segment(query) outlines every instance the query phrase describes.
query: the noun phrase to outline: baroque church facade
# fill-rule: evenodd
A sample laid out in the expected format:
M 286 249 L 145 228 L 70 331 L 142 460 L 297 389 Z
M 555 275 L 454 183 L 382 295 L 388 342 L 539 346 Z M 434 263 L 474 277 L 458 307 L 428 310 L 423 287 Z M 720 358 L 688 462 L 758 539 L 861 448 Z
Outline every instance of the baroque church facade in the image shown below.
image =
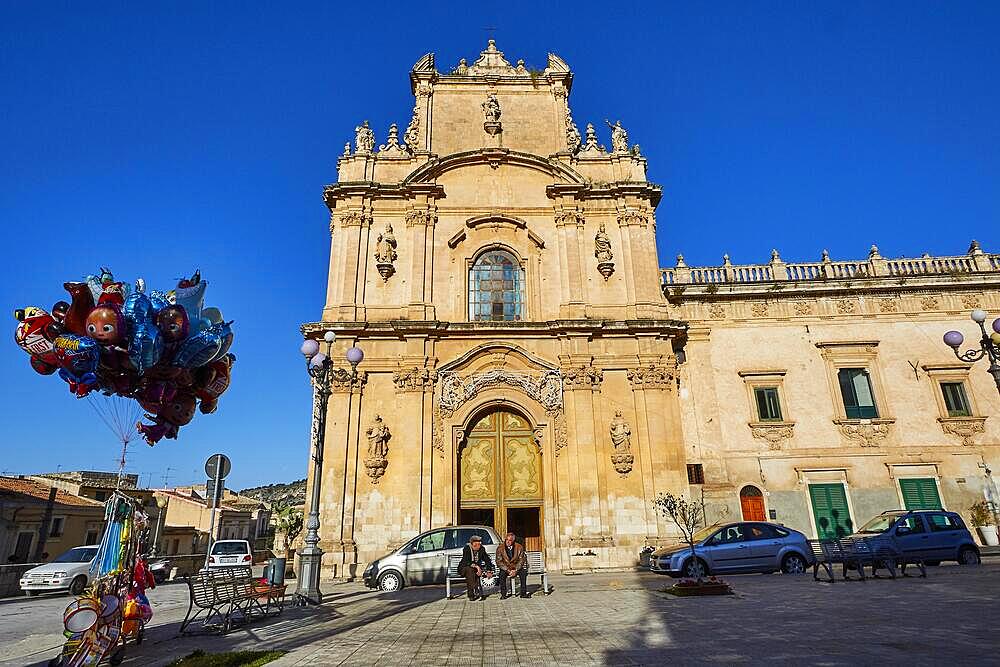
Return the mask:
M 565 62 L 551 53 L 542 72 L 510 63 L 491 40 L 478 59 L 442 73 L 429 53 L 409 73 L 415 106 L 405 130 L 393 124 L 381 144 L 365 121 L 338 161 L 338 179 L 323 191 L 330 212 L 331 260 L 323 319 L 301 327 L 308 338 L 335 331 L 334 360 L 355 343 L 366 353 L 357 373 L 335 380 L 327 414 L 320 513 L 325 574 L 358 577 L 365 564 L 424 530 L 451 524 L 483 524 L 522 535 L 529 549 L 544 550 L 550 569 L 563 571 L 634 566 L 643 547 L 675 541 L 677 532 L 651 505 L 658 492 L 682 493 L 703 501 L 710 519 L 766 516 L 808 533 L 826 530 L 842 484 L 852 522 L 901 503 L 890 491 L 899 479 L 932 479 L 940 499 L 967 507 L 989 482 L 977 466 L 996 460 L 1000 429 L 988 418 L 1000 405 L 983 378 L 932 339 L 972 303 L 995 310 L 1000 258 L 977 249 L 932 271 L 924 257 L 900 275 L 875 250 L 867 262 L 785 264 L 775 252 L 769 264 L 704 268 L 661 268 L 656 249 L 656 210 L 662 188 L 646 180 L 646 160 L 619 122 L 610 127 L 610 147 L 603 146 L 590 123 L 581 132 L 568 106 L 574 76 Z M 888 389 L 915 375 L 930 400 L 895 399 Z M 969 410 L 934 421 L 929 409 L 953 409 L 961 391 Z M 897 361 L 921 346 L 905 376 Z M 843 387 L 854 387 L 850 405 L 840 405 Z M 916 493 L 931 493 L 923 480 Z

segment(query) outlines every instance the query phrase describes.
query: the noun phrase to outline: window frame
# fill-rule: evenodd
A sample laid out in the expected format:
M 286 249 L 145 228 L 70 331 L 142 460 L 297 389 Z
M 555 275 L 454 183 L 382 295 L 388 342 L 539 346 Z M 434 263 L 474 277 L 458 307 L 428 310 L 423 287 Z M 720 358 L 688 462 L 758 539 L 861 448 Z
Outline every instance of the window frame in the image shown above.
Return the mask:
M 982 417 L 977 404 L 970 377 L 971 364 L 957 363 L 931 364 L 925 364 L 921 366 L 929 378 L 940 419 L 945 420 L 955 420 L 974 419 Z M 970 414 L 966 415 L 950 415 L 947 406 L 944 396 L 944 384 L 962 384 L 962 389 Z
M 529 280 L 528 269 L 529 263 L 527 258 L 513 248 L 504 244 L 495 243 L 480 248 L 466 261 L 465 282 L 465 293 L 464 297 L 466 321 L 474 323 L 501 323 L 530 321 L 529 310 L 529 291 L 528 286 Z M 509 255 L 516 265 L 519 271 L 520 303 L 520 316 L 516 319 L 477 319 L 473 317 L 473 301 L 472 297 L 473 287 L 472 273 L 481 258 L 492 252 L 501 252 Z
M 736 372 L 744 381 L 750 413 L 750 419 L 748 423 L 751 427 L 756 426 L 793 426 L 795 422 L 793 421 L 785 392 L 784 382 L 787 369 L 745 369 Z M 756 393 L 757 389 L 774 389 L 776 393 L 780 415 L 780 419 L 763 419 L 760 414 Z
M 847 420 L 868 420 L 880 418 L 877 395 L 872 381 L 871 372 L 866 366 L 843 366 L 837 368 L 837 384 L 844 413 Z M 864 378 L 868 387 L 868 393 L 871 399 L 871 405 L 861 405 L 859 396 L 855 387 L 858 377 Z M 857 371 L 857 375 L 850 378 L 850 382 L 854 400 L 854 405 L 848 406 L 847 397 L 845 390 L 844 373 Z M 866 415 L 861 412 L 866 409 L 872 410 L 875 414 Z M 850 410 L 855 410 L 856 414 L 852 416 Z
M 895 419 L 890 407 L 878 355 L 879 341 L 822 341 L 815 344 L 826 364 L 829 390 L 834 410 L 834 422 L 857 423 L 875 421 L 881 423 L 894 423 Z M 839 371 L 844 368 L 859 368 L 866 369 L 877 417 L 848 417 L 839 381 Z
M 62 515 L 55 516 L 52 516 L 50 521 L 48 537 L 57 539 L 62 537 L 65 533 L 66 523 L 66 517 Z M 56 522 L 58 521 L 59 529 L 57 533 L 56 529 Z

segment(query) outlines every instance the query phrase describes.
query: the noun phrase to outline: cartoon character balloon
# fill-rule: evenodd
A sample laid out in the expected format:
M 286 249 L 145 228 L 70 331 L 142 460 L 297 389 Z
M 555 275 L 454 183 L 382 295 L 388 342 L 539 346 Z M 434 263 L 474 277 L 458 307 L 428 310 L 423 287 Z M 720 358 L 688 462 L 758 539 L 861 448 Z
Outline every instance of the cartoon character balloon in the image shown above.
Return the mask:
M 83 397 L 94 391 L 134 399 L 144 408 L 151 423 L 137 426 L 150 445 L 164 438 L 176 438 L 181 427 L 190 423 L 199 410 L 206 415 L 217 411 L 220 398 L 230 384 L 235 356 L 229 353 L 233 340 L 232 322 L 224 321 L 220 309 L 204 306 L 207 283 L 198 271 L 180 280 L 171 291 L 148 290 L 142 277 L 132 283 L 116 280 L 110 269 L 102 267 L 97 274 L 63 284 L 70 300 L 56 302 L 50 312 L 32 305 L 14 312 L 18 323 L 14 333 L 15 342 L 30 356 L 31 366 L 42 375 L 58 374 L 74 396 Z

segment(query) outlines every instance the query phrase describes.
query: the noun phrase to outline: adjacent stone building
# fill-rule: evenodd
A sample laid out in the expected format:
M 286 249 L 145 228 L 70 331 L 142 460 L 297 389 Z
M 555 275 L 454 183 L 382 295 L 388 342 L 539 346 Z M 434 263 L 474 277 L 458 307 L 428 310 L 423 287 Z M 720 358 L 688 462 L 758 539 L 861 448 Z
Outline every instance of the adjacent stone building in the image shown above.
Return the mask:
M 893 481 L 907 477 L 935 478 L 947 505 L 967 505 L 983 484 L 975 462 L 996 458 L 999 429 L 985 417 L 999 408 L 996 393 L 938 342 L 971 303 L 997 308 L 991 290 L 1000 278 L 998 258 L 978 250 L 963 258 L 914 260 L 905 266 L 877 257 L 858 263 L 783 264 L 777 255 L 762 267 L 658 268 L 655 212 L 662 189 L 646 180 L 646 160 L 620 123 L 609 123 L 610 147 L 603 146 L 590 122 L 580 131 L 568 105 L 574 74 L 552 53 L 543 71 L 508 61 L 491 40 L 478 59 L 439 73 L 432 53 L 420 58 L 409 75 L 415 104 L 405 130 L 393 124 L 381 145 L 365 120 L 338 161 L 338 180 L 323 191 L 330 214 L 330 270 L 322 321 L 302 325 L 304 335 L 321 340 L 327 330 L 338 334 L 331 354 L 339 366 L 326 420 L 320 533 L 327 575 L 357 576 L 366 563 L 421 531 L 448 524 L 479 523 L 516 531 L 558 571 L 633 566 L 643 546 L 673 540 L 676 532 L 651 507 L 657 492 L 668 491 L 704 498 L 711 516 L 763 512 L 811 534 L 810 506 L 838 501 L 833 483 L 850 484 L 851 522 L 900 504 Z M 934 393 L 944 380 L 963 381 L 971 414 L 934 420 L 943 400 Z M 844 367 L 859 389 L 871 377 L 877 412 L 856 395 L 849 415 L 835 397 Z M 343 358 L 355 343 L 366 355 L 354 375 Z M 751 413 L 762 399 L 766 414 Z

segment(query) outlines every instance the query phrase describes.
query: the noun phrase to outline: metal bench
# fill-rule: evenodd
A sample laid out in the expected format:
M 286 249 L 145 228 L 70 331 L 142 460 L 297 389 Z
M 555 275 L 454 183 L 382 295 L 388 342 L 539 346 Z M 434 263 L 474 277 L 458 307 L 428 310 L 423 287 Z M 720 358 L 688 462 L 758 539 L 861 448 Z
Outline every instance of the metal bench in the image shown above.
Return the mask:
M 879 569 L 887 570 L 891 578 L 895 579 L 898 566 L 902 575 L 906 576 L 905 569 L 908 564 L 914 564 L 921 570 L 922 576 L 926 577 L 926 570 L 922 560 L 908 560 L 890 542 L 876 538 L 842 538 L 844 539 L 823 541 L 811 540 L 810 542 L 815 560 L 813 567 L 814 580 L 819 580 L 818 571 L 821 566 L 825 569 L 829 577 L 829 582 L 833 583 L 834 579 L 832 564 L 843 564 L 843 580 L 849 580 L 848 571 L 856 571 L 862 580 L 866 580 L 865 567 L 871 567 L 872 576 L 877 578 Z
M 458 574 L 458 568 L 462 558 L 462 554 L 450 554 L 448 557 L 448 567 L 446 577 L 446 599 L 452 599 L 451 588 L 453 580 L 454 581 L 464 585 L 465 578 Z
M 548 595 L 551 591 L 547 582 L 547 574 L 544 561 L 543 553 L 540 551 L 527 551 L 528 571 L 528 576 L 540 576 L 541 590 L 543 594 Z M 518 577 L 511 577 L 507 580 L 510 581 L 514 594 L 517 594 L 517 589 Z
M 216 630 L 224 634 L 230 630 L 235 623 L 247 622 L 256 617 L 276 614 L 282 612 L 285 589 L 285 585 L 262 584 L 254 578 L 250 567 L 240 566 L 202 571 L 185 578 L 189 591 L 189 609 L 179 629 L 179 634 L 188 634 L 193 623 L 200 619 L 202 630 Z

